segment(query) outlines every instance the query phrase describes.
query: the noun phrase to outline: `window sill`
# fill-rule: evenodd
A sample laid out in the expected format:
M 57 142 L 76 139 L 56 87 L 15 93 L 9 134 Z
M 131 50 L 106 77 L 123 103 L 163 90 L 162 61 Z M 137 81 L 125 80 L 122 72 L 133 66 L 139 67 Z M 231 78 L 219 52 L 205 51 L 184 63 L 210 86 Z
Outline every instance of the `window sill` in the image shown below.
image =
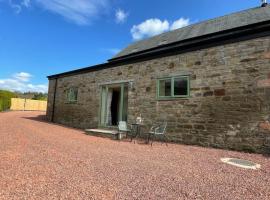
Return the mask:
M 65 104 L 77 104 L 79 102 L 75 101 L 74 102 L 72 101 L 70 102 L 65 102 Z
M 186 96 L 184 97 L 167 97 L 161 98 L 159 97 L 155 100 L 160 101 L 170 101 L 183 100 L 187 100 L 191 98 L 191 96 Z

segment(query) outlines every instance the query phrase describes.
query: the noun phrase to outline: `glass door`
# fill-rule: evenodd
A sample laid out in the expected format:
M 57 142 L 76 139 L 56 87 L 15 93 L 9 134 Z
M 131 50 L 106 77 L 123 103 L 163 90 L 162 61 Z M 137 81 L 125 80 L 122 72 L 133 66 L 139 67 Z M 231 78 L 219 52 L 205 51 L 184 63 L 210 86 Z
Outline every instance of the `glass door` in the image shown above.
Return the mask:
M 101 92 L 100 113 L 100 125 L 104 127 L 117 126 L 119 121 L 127 121 L 128 101 L 128 85 L 126 84 L 114 84 L 112 85 L 106 85 L 102 86 Z

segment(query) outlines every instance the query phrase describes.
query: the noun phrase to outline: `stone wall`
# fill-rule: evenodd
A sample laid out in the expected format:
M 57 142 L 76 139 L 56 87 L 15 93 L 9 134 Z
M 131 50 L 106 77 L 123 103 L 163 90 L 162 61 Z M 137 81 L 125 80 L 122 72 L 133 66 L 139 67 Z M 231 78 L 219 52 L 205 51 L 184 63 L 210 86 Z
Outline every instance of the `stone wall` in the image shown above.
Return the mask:
M 182 143 L 256 152 L 270 152 L 270 127 L 269 123 L 270 111 L 270 37 L 256 39 L 215 47 L 168 57 L 156 59 L 97 71 L 58 79 L 56 96 L 55 113 L 55 122 L 78 128 L 97 128 L 99 119 L 100 85 L 109 81 L 134 80 L 133 88 L 129 90 L 128 119 L 130 123 L 141 113 L 149 128 L 153 122 L 166 120 L 168 124 L 168 135 L 172 141 Z M 157 101 L 156 96 L 156 78 L 178 74 L 190 74 L 191 80 L 191 98 Z M 72 86 L 79 87 L 78 104 L 70 104 L 66 102 L 65 90 Z M 53 93 L 55 81 L 50 79 L 48 111 L 47 116 L 51 117 Z

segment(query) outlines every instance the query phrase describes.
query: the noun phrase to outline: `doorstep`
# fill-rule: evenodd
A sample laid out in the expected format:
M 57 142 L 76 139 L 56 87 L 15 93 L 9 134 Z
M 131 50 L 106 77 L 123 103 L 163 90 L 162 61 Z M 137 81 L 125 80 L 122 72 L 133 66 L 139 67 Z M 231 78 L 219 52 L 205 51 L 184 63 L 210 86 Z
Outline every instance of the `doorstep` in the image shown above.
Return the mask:
M 118 140 L 119 138 L 119 134 L 117 130 L 113 130 L 99 129 L 87 129 L 85 130 L 86 134 L 88 134 L 89 135 L 101 137 L 108 138 L 115 140 Z

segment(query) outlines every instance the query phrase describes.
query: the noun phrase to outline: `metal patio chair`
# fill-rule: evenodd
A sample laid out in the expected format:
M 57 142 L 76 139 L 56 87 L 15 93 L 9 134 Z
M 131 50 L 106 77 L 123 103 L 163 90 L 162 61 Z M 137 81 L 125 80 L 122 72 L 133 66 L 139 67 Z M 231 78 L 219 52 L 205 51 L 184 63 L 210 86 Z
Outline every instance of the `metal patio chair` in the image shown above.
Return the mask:
M 150 130 L 148 134 L 148 143 L 149 143 L 151 139 L 151 145 L 152 147 L 153 141 L 158 137 L 156 136 L 162 137 L 162 141 L 166 143 L 166 146 L 168 146 L 168 139 L 166 135 L 167 122 L 165 122 L 159 125 L 153 125 Z M 152 137 L 152 141 L 151 138 L 151 136 Z
M 118 124 L 118 131 L 119 137 L 121 133 L 122 133 L 126 134 L 126 138 L 130 137 L 130 141 L 132 142 L 135 135 L 134 134 L 134 127 L 130 125 L 128 125 L 126 121 L 120 121 Z

